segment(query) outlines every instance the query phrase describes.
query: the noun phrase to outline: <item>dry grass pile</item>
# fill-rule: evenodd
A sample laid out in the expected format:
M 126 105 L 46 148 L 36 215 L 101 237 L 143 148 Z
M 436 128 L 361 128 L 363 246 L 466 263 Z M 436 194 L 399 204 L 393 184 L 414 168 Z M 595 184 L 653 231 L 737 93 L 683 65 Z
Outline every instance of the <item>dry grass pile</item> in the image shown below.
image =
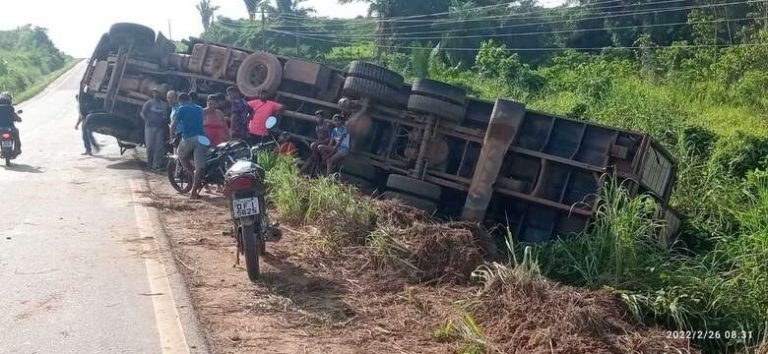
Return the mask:
M 528 274 L 516 268 L 494 263 L 480 268 L 476 274 L 484 284 L 475 301 L 470 302 L 471 313 L 486 339 L 486 350 L 507 353 L 697 353 L 686 341 L 668 338 L 661 330 L 639 326 L 633 322 L 624 307 L 616 296 L 605 291 L 598 291 L 576 288 L 556 283 L 536 275 Z

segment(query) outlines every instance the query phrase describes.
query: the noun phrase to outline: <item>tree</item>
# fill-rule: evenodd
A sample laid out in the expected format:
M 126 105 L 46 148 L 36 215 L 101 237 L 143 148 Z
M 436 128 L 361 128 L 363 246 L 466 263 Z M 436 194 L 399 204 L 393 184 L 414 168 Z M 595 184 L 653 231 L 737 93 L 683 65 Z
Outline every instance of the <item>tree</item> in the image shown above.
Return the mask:
M 215 11 L 219 10 L 219 7 L 212 4 L 211 0 L 202 0 L 195 6 L 200 14 L 202 23 L 205 31 L 209 29 L 213 21 Z
M 266 5 L 264 0 L 244 0 L 249 16 L 250 21 L 255 21 L 255 16 L 258 9 Z
M 306 17 L 310 14 L 315 12 L 314 8 L 301 6 L 301 4 L 307 0 L 275 0 L 275 5 L 269 7 L 271 12 L 274 13 L 277 17 L 282 19 L 289 18 Z

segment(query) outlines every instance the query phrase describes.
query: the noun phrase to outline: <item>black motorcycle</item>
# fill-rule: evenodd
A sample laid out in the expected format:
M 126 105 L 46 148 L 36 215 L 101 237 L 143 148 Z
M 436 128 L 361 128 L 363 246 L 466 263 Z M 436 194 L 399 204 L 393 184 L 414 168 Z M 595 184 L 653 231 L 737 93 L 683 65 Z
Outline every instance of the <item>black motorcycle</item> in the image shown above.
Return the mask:
M 251 147 L 251 160 L 239 160 L 225 172 L 224 193 L 227 198 L 233 223 L 233 235 L 237 242 L 237 263 L 239 263 L 239 255 L 243 253 L 249 278 L 253 282 L 258 280 L 260 274 L 259 255 L 266 255 L 266 243 L 268 239 L 274 241 L 280 239 L 280 230 L 270 224 L 267 209 L 265 185 L 265 171 L 257 162 L 258 151 L 270 149 L 277 142 L 273 139 L 265 139 Z M 266 123 L 266 127 L 269 131 L 276 126 L 277 122 L 276 118 L 270 117 Z
M 239 160 L 252 160 L 251 148 L 246 142 L 239 140 L 232 140 L 207 150 L 206 166 L 202 181 L 203 185 L 210 185 L 223 186 L 225 181 L 225 172 Z M 176 154 L 169 155 L 167 170 L 167 176 L 172 187 L 177 191 L 181 193 L 188 193 L 193 189 L 192 182 L 192 176 L 190 172 L 184 170 Z
M 225 174 L 224 193 L 228 200 L 233 223 L 233 234 L 237 242 L 237 260 L 239 264 L 239 255 L 243 253 L 245 260 L 247 273 L 251 281 L 256 281 L 260 275 L 259 256 L 266 254 L 266 234 L 268 229 L 266 211 L 265 188 L 265 171 L 256 163 L 246 160 L 242 160 L 235 163 Z
M 0 159 L 5 159 L 5 166 L 11 166 L 11 160 L 17 157 L 14 132 L 10 127 L 0 127 Z M 24 111 L 20 110 L 15 113 L 20 114 Z

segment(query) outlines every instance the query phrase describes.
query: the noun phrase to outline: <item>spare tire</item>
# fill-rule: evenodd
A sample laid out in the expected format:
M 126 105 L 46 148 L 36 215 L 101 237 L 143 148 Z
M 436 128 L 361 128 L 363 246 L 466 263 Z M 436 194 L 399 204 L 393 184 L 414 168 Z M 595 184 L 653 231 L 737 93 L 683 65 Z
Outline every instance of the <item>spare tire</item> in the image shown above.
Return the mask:
M 395 199 L 399 200 L 404 204 L 424 211 L 428 213 L 433 214 L 437 209 L 437 205 L 435 202 L 420 198 L 405 194 L 389 191 L 387 191 L 382 194 L 383 199 Z
M 120 140 L 138 143 L 143 143 L 143 138 L 141 133 L 137 131 L 138 127 L 132 122 L 126 119 L 122 118 L 106 113 L 92 113 L 86 116 L 86 120 L 82 129 L 87 129 L 97 133 L 112 136 Z
M 418 94 L 422 96 L 428 96 L 436 98 L 462 106 L 466 105 L 466 91 L 462 88 L 438 81 L 426 79 L 416 79 L 413 84 L 411 90 L 413 94 Z
M 238 69 L 236 79 L 237 85 L 239 89 L 245 96 L 252 97 L 257 97 L 262 91 L 271 94 L 275 93 L 279 88 L 281 84 L 283 76 L 283 69 L 282 64 L 276 56 L 265 52 L 254 52 L 247 57 L 242 63 Z
M 440 117 L 456 122 L 460 122 L 463 120 L 466 113 L 466 106 L 448 102 L 437 98 L 425 96 L 417 94 L 413 94 L 409 97 L 407 106 L 409 111 L 434 115 Z
M 442 187 L 438 185 L 403 175 L 391 174 L 389 176 L 386 184 L 387 188 L 398 191 L 407 193 L 416 196 L 436 201 L 441 199 Z
M 363 61 L 353 61 L 350 65 L 347 75 L 362 78 L 377 82 L 399 91 L 404 82 L 404 78 L 399 74 L 384 67 L 371 63 Z
M 131 23 L 117 23 L 112 25 L 109 31 L 109 35 L 114 46 L 117 45 L 132 41 L 135 45 L 143 47 L 151 47 L 155 41 L 155 32 L 149 27 Z
M 345 81 L 343 89 L 345 95 L 358 99 L 366 97 L 383 104 L 401 107 L 407 104 L 406 96 L 404 96 L 398 91 L 382 83 L 375 81 L 358 77 L 348 76 Z

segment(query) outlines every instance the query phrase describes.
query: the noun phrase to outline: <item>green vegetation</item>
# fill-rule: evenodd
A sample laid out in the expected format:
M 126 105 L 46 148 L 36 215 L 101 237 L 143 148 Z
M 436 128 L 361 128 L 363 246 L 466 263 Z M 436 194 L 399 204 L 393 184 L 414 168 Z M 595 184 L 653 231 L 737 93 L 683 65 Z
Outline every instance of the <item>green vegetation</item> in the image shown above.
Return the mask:
M 274 14 L 263 24 L 221 19 L 205 35 L 211 39 L 324 61 L 341 67 L 355 59 L 376 60 L 409 78 L 428 77 L 464 87 L 473 95 L 489 99 L 504 97 L 525 102 L 529 107 L 574 118 L 613 125 L 649 133 L 662 143 L 678 161 L 678 177 L 671 204 L 683 217 L 682 232 L 672 245 L 660 241 L 656 235 L 662 225 L 650 218 L 655 208 L 649 197 L 629 198 L 620 184 L 607 177 L 597 217 L 585 234 L 547 245 L 527 248 L 515 244 L 511 265 L 523 258 L 527 269 L 539 269 L 543 275 L 576 286 L 613 289 L 638 319 L 673 329 L 747 331 L 749 338 L 698 341 L 708 353 L 741 350 L 768 344 L 768 178 L 768 35 L 765 4 L 744 2 L 670 1 L 650 0 L 613 4 L 592 0 L 579 1 L 582 6 L 545 9 L 532 0 L 501 7 L 502 1 L 439 1 L 367 0 L 373 12 L 385 21 L 357 19 L 347 21 L 311 18 L 294 27 L 296 16 Z M 304 197 L 287 190 L 282 211 L 305 220 L 307 206 L 289 206 Z M 401 249 L 382 234 L 373 239 L 384 258 L 401 255 Z M 349 202 L 347 187 L 323 185 Z M 398 20 L 399 16 L 420 16 L 421 21 Z M 340 213 L 348 209 L 331 203 L 331 208 Z M 321 192 L 316 203 L 329 203 Z
M 29 98 L 43 89 L 45 85 L 63 73 L 63 69 L 67 68 L 74 63 L 74 59 L 59 51 L 50 40 L 45 29 L 28 25 L 14 30 L 6 31 L 0 31 L 0 91 L 11 91 L 19 101 Z

